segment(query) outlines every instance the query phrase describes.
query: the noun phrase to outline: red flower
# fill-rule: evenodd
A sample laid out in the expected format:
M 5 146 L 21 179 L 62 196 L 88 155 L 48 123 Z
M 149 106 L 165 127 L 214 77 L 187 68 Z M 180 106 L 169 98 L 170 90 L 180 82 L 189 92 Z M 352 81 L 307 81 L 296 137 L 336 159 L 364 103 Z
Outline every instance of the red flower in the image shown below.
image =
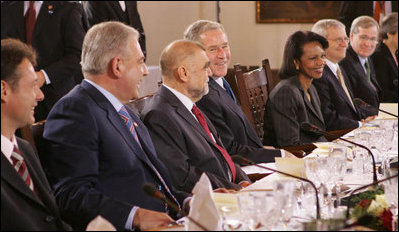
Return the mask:
M 392 214 L 390 210 L 389 209 L 385 209 L 381 214 L 379 217 L 380 219 L 383 223 L 384 228 L 390 231 L 392 231 Z
M 372 199 L 363 199 L 359 204 L 362 208 L 365 208 L 369 207 L 370 203 L 371 205 Z

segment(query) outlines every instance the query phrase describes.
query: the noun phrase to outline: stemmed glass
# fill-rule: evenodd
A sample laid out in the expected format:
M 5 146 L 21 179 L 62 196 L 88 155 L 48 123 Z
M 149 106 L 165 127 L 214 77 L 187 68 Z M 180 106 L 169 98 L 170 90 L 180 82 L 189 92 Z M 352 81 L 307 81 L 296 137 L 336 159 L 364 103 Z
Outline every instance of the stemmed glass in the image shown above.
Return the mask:
M 341 188 L 343 185 L 344 180 L 344 176 L 346 172 L 347 154 L 347 152 L 348 148 L 344 146 L 340 145 L 335 145 L 330 148 L 329 153 L 329 158 L 331 161 L 331 165 L 333 170 L 336 170 L 331 173 L 335 176 L 334 177 L 335 183 L 334 183 L 336 191 L 336 196 L 337 206 L 340 205 L 340 200 Z
M 274 182 L 274 188 L 275 200 L 280 211 L 280 219 L 284 230 L 286 230 L 291 218 L 292 218 L 295 204 L 294 203 L 294 199 L 295 189 L 297 181 L 296 180 L 288 179 L 285 179 Z

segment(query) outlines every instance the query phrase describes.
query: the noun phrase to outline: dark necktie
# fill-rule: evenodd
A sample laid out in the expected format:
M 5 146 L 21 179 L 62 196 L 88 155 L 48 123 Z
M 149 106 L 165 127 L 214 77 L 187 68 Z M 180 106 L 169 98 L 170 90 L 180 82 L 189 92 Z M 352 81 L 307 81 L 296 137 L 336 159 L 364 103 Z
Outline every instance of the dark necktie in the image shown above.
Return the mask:
M 137 132 L 135 128 L 137 125 L 133 120 L 128 112 L 125 107 L 123 105 L 119 112 L 119 114 L 124 121 L 125 125 L 126 125 L 138 144 L 139 144 L 142 149 L 143 150 L 142 146 L 139 140 Z M 172 193 L 164 180 L 161 175 L 149 159 L 146 157 L 148 163 L 150 167 L 154 172 L 157 176 L 159 180 L 162 184 L 167 193 L 174 200 L 175 204 L 179 206 L 180 208 L 180 204 Z M 167 211 L 167 205 L 165 205 L 166 209 Z
M 27 168 L 26 163 L 21 153 L 15 145 L 13 151 L 11 155 L 11 159 L 13 163 L 13 166 L 17 172 L 21 177 L 23 180 L 32 191 L 34 191 L 34 187 L 33 182 L 31 178 Z
M 366 71 L 367 81 L 370 82 L 370 77 L 371 73 L 368 61 L 367 59 L 364 65 L 366 69 Z
M 225 78 L 222 77 L 223 82 L 223 86 L 228 94 L 232 97 L 232 98 L 237 104 L 237 100 L 231 87 L 227 81 L 226 82 Z
M 35 25 L 36 21 L 36 11 L 34 5 L 34 1 L 29 1 L 29 7 L 27 12 L 25 16 L 25 26 L 26 38 L 26 42 L 28 45 L 32 45 L 33 35 Z
M 196 118 L 211 139 L 222 154 L 224 158 L 226 161 L 227 162 L 232 174 L 232 178 L 233 182 L 235 181 L 236 173 L 235 165 L 227 151 L 216 143 L 216 142 L 213 138 L 206 122 L 206 120 L 201 112 L 198 107 L 195 106 L 197 105 L 193 105 L 192 111 Z

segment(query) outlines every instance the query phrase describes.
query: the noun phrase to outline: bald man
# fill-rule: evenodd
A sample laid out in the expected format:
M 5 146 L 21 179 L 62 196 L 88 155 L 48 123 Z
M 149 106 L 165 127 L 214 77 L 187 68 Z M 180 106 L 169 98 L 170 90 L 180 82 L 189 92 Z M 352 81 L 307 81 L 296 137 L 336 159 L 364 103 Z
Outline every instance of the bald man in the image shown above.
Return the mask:
M 212 123 L 194 104 L 209 92 L 208 83 L 211 72 L 209 67 L 210 63 L 203 47 L 198 43 L 186 40 L 178 40 L 167 46 L 162 53 L 160 63 L 163 80 L 163 84 L 143 111 L 143 120 L 149 131 L 155 145 L 158 155 L 170 172 L 174 186 L 178 189 L 189 193 L 199 179 L 201 174 L 205 172 L 211 181 L 213 188 L 221 188 L 238 189 L 249 184 L 249 180 L 245 173 L 238 166 L 233 163 L 230 156 L 225 149 Z

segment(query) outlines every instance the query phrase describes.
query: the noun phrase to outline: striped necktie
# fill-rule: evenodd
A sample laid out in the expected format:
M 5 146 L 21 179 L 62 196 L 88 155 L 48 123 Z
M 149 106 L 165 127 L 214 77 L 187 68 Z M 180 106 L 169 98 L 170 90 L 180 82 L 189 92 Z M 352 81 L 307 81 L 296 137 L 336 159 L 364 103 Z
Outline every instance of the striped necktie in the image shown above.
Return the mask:
M 124 121 L 125 125 L 126 125 L 138 144 L 139 144 L 142 150 L 144 151 L 140 142 L 138 136 L 137 132 L 135 128 L 137 125 L 133 120 L 124 105 L 122 107 L 118 113 Z M 166 192 L 179 208 L 180 208 L 180 204 L 172 193 L 164 180 L 161 175 L 149 159 L 146 157 L 148 163 L 150 167 L 154 172 L 163 186 Z M 166 203 L 165 207 L 168 211 L 168 207 Z
M 31 178 L 27 168 L 26 163 L 21 153 L 15 145 L 13 151 L 11 155 L 11 159 L 13 164 L 13 166 L 17 172 L 22 178 L 23 180 L 32 191 L 34 191 L 34 187 L 33 182 Z
M 122 106 L 122 107 L 119 112 L 118 112 L 122 119 L 123 119 L 125 124 L 128 128 L 130 132 L 133 136 L 136 141 L 140 146 L 141 148 L 141 144 L 139 140 L 137 132 L 135 128 L 137 125 L 133 120 L 130 115 L 127 111 L 125 107 L 126 106 Z

